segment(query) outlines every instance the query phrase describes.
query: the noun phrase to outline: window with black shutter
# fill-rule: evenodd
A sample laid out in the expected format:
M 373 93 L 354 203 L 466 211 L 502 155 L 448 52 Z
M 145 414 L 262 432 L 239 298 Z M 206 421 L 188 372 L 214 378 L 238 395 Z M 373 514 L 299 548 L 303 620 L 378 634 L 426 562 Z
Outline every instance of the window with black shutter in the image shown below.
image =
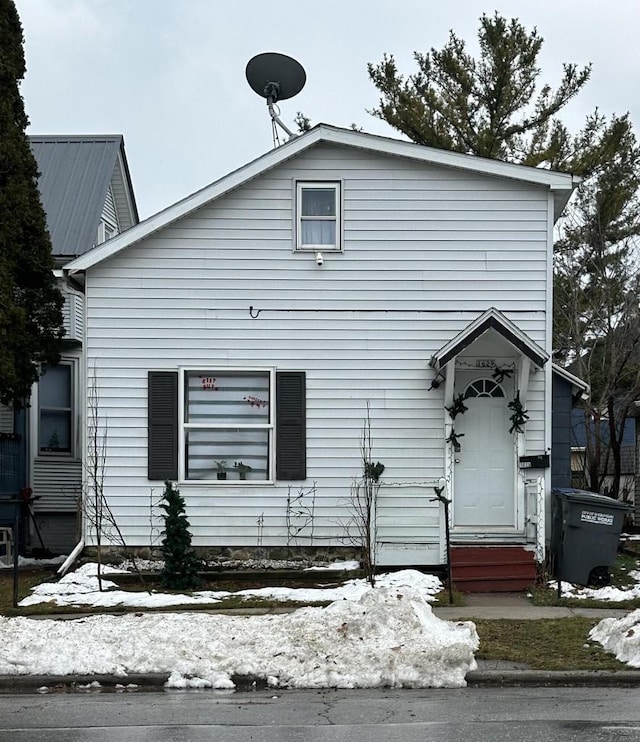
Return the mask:
M 199 481 L 226 484 L 280 480 L 289 481 L 304 480 L 306 476 L 306 393 L 304 372 L 276 372 L 256 369 L 238 370 L 183 371 L 183 422 L 179 423 L 178 408 L 179 372 L 149 372 L 149 448 L 148 475 L 150 479 Z M 178 468 L 179 436 L 183 437 L 183 460 Z M 275 437 L 275 477 L 270 461 Z M 275 416 L 271 411 L 274 392 L 276 401 Z

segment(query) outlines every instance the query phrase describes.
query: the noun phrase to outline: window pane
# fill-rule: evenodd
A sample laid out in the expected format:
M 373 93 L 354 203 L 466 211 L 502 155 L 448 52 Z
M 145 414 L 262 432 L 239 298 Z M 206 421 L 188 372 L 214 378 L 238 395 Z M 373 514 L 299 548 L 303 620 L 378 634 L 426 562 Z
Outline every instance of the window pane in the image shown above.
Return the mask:
M 57 365 L 59 366 L 49 367 L 39 381 L 39 403 L 41 408 L 48 408 L 53 407 L 70 409 L 71 405 L 71 366 L 67 365 Z
M 39 444 L 40 450 L 63 452 L 71 452 L 71 413 L 67 411 L 41 411 L 40 415 L 39 438 Z
M 327 217 L 332 216 L 336 216 L 336 190 L 333 187 L 329 188 L 303 188 L 301 192 L 301 216 L 322 216 Z
M 186 398 L 185 419 L 187 423 L 248 424 L 269 424 L 269 374 L 265 372 L 252 373 L 244 372 L 216 372 L 214 376 L 196 372 L 191 372 L 186 375 Z
M 70 365 L 62 364 L 47 368 L 38 383 L 39 417 L 38 442 L 40 451 L 48 451 L 70 453 L 71 449 L 72 414 L 71 403 L 72 395 L 71 386 L 72 370 Z
M 301 222 L 302 242 L 303 245 L 328 245 L 335 246 L 336 242 L 336 226 L 335 222 L 329 221 L 314 221 L 304 220 Z
M 190 430 L 185 433 L 186 477 L 191 480 L 216 480 L 219 468 L 218 461 L 223 465 L 227 481 L 241 480 L 240 470 L 245 467 L 250 467 L 244 474 L 247 481 L 269 479 L 268 465 L 269 457 L 269 430 L 228 429 L 215 430 Z

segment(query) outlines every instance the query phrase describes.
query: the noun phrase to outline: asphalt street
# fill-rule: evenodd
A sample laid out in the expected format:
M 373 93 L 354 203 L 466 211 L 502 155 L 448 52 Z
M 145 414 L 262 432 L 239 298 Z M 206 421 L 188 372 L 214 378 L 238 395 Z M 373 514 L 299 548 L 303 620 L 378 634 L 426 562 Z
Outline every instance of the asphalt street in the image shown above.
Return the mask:
M 464 740 L 534 742 L 596 742 L 640 739 L 640 707 L 637 690 L 601 688 L 469 688 L 454 690 L 408 690 L 260 691 L 241 693 L 187 691 L 146 692 L 0 695 L 0 739 L 16 742 L 147 742 L 215 740 L 219 742 L 335 742 L 345 740 L 352 742 L 450 742 Z

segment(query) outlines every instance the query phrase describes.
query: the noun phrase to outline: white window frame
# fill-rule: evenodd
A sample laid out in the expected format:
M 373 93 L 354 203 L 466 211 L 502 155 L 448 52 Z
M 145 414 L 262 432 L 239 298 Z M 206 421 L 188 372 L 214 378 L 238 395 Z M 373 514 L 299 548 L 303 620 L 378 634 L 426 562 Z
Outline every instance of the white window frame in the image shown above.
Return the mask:
M 342 252 L 343 238 L 343 229 L 342 182 L 338 180 L 330 180 L 324 181 L 298 180 L 295 184 L 296 188 L 295 195 L 295 232 L 294 249 L 298 252 Z M 306 189 L 333 189 L 335 197 L 335 216 L 327 217 L 306 217 L 315 221 L 335 221 L 336 226 L 335 233 L 335 241 L 334 245 L 326 244 L 308 244 L 302 243 L 302 192 Z
M 76 457 L 77 444 L 76 440 L 77 430 L 78 390 L 77 378 L 78 368 L 78 364 L 77 359 L 71 358 L 62 358 L 57 365 L 70 367 L 70 408 L 46 408 L 44 409 L 69 411 L 70 426 L 69 435 L 70 451 L 49 451 L 45 450 L 40 447 L 40 437 L 41 415 L 42 408 L 39 388 L 38 391 L 38 402 L 36 410 L 36 414 L 37 434 L 35 438 L 36 451 L 39 457 L 56 457 L 68 459 Z
M 236 485 L 250 486 L 274 484 L 275 478 L 275 387 L 276 373 L 274 367 L 206 367 L 179 367 L 178 392 L 178 479 L 181 484 L 199 485 L 238 486 Z M 186 422 L 186 378 L 187 374 L 197 373 L 214 377 L 218 374 L 235 373 L 262 374 L 266 372 L 269 376 L 269 418 L 268 423 L 260 424 L 232 424 L 190 423 Z M 186 460 L 185 439 L 187 430 L 224 430 L 229 429 L 268 430 L 268 452 L 267 463 L 269 475 L 267 479 L 255 480 L 244 480 L 228 479 L 224 480 L 210 479 L 186 479 Z
M 98 227 L 98 231 L 96 241 L 96 245 L 99 245 L 116 236 L 119 234 L 117 225 L 115 225 L 102 219 Z

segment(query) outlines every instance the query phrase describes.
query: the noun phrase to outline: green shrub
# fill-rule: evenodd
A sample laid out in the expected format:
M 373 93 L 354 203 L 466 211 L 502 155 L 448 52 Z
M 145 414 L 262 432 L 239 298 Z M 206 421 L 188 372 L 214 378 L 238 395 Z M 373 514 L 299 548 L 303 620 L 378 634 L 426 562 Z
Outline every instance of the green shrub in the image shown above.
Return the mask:
M 189 530 L 190 525 L 185 515 L 185 502 L 178 489 L 171 482 L 167 481 L 160 506 L 164 513 L 165 526 L 163 532 L 162 551 L 164 558 L 164 566 L 161 576 L 162 583 L 165 588 L 176 590 L 192 590 L 198 587 L 200 583 L 198 572 L 202 565 L 191 545 L 191 534 Z

